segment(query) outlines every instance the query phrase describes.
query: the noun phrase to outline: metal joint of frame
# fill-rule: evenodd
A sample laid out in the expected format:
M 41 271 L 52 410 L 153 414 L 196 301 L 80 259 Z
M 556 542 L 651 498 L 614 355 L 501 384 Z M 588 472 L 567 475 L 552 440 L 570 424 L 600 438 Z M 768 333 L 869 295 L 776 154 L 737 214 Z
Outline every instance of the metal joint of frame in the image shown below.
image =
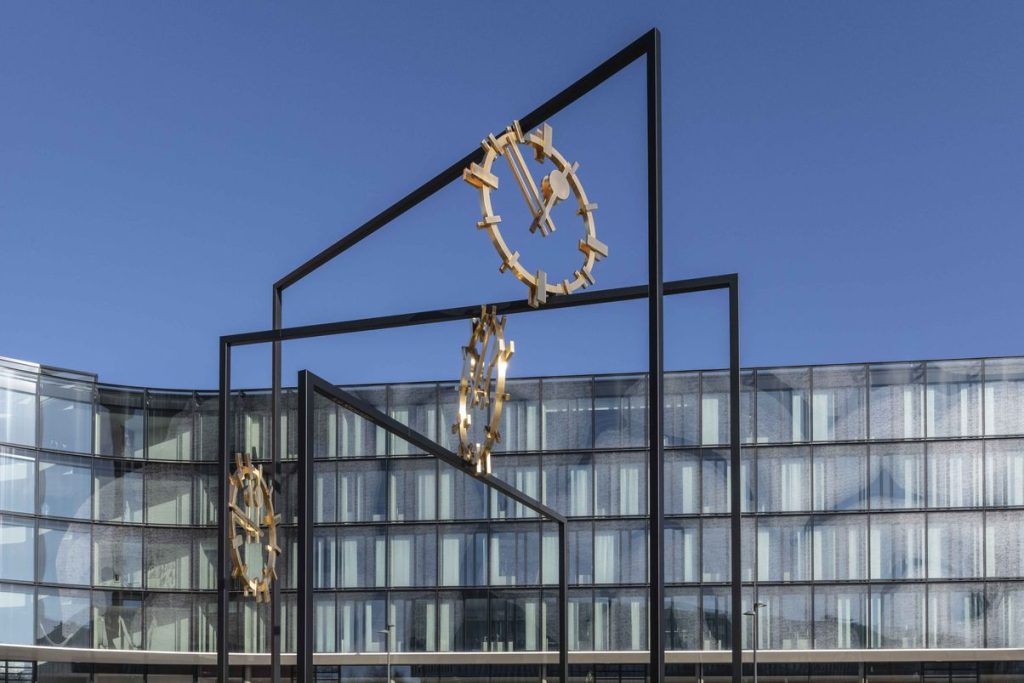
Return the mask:
M 646 97 L 648 204 L 648 281 L 643 285 L 590 291 L 552 299 L 543 309 L 566 308 L 641 299 L 648 300 L 648 408 L 649 480 L 648 491 L 650 592 L 648 630 L 650 658 L 649 675 L 652 683 L 664 682 L 664 561 L 662 550 L 664 524 L 663 459 L 663 385 L 664 363 L 663 296 L 728 289 L 729 296 L 729 328 L 731 507 L 731 641 L 732 681 L 741 682 L 742 652 L 740 514 L 740 393 L 738 277 L 734 274 L 664 282 L 662 264 L 661 51 L 659 30 L 652 29 L 533 111 L 519 119 L 524 128 L 534 128 L 639 59 L 646 58 Z M 479 147 L 273 284 L 272 329 L 220 337 L 219 403 L 221 482 L 228 480 L 231 445 L 229 431 L 231 349 L 235 346 L 270 343 L 272 347 L 271 453 L 275 485 L 279 485 L 281 475 L 279 426 L 281 381 L 281 342 L 292 340 L 469 319 L 478 314 L 481 304 L 287 328 L 282 326 L 284 291 L 460 177 L 463 169 L 483 155 Z M 452 465 L 466 470 L 456 455 L 349 394 L 304 371 L 299 375 L 309 391 L 319 392 Z M 307 590 L 311 581 L 312 551 L 311 496 L 301 494 L 303 526 L 300 536 L 300 588 L 308 586 L 299 603 L 298 677 L 301 682 L 313 679 L 311 594 Z M 560 523 L 560 617 L 559 677 L 562 683 L 568 683 L 567 581 L 564 567 L 568 552 L 564 518 L 494 477 L 483 482 Z M 220 487 L 217 670 L 218 681 L 229 681 L 228 624 L 230 576 L 226 543 L 226 486 Z M 307 466 L 312 414 L 305 391 L 300 391 L 300 466 L 306 470 L 299 480 L 303 491 L 311 484 L 312 468 Z M 271 663 L 273 683 L 280 682 L 280 628 L 279 585 L 274 582 L 271 603 Z M 500 315 L 536 311 L 523 299 L 490 304 Z

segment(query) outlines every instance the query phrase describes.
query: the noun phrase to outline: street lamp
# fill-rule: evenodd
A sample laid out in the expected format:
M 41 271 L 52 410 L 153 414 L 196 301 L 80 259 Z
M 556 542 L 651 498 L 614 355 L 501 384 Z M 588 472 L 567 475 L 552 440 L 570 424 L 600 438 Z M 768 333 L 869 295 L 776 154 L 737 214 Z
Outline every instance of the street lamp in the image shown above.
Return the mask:
M 757 683 L 758 679 L 758 665 L 757 660 L 758 638 L 758 615 L 759 609 L 766 606 L 766 603 L 755 602 L 751 610 L 743 613 L 745 617 L 753 617 L 752 649 L 753 683 Z
M 390 656 L 392 644 L 392 635 L 395 624 L 389 624 L 387 628 L 378 631 L 378 633 L 386 635 L 386 683 L 392 683 L 391 670 L 391 658 Z

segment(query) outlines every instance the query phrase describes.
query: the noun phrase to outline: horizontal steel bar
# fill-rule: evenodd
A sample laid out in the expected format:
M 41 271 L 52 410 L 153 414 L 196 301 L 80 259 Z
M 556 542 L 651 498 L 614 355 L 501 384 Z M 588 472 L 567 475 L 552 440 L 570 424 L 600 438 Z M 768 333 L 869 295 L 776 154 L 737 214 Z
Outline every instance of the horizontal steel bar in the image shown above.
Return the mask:
M 479 315 L 481 308 L 480 304 L 475 305 L 310 325 L 258 331 L 224 336 L 221 340 L 231 346 L 238 346 L 310 338 L 376 330 L 455 321 L 469 319 Z M 499 315 L 515 314 L 641 299 L 647 297 L 648 286 L 642 285 L 627 287 L 587 291 L 567 296 L 552 297 L 542 308 L 531 308 L 524 299 L 487 304 L 496 308 Z M 726 289 L 735 285 L 738 279 L 735 274 L 713 276 L 664 282 L 663 295 L 669 295 Z
M 482 150 L 477 148 L 377 215 L 304 263 L 276 282 L 273 289 L 278 293 L 296 283 L 435 193 L 451 182 L 461 177 L 462 170 L 470 164 L 482 158 Z M 520 118 L 521 128 L 528 129 L 533 128 L 580 98 L 636 60 L 647 54 L 652 47 L 656 30 L 652 29 L 528 114 Z
M 562 525 L 566 523 L 565 516 L 490 474 L 477 474 L 475 467 L 457 455 L 426 436 L 401 423 L 373 406 L 368 402 L 338 387 L 309 371 L 304 370 L 300 372 L 299 387 L 304 386 L 302 375 L 306 375 L 314 391 L 360 415 L 376 425 L 471 477 L 539 514 Z

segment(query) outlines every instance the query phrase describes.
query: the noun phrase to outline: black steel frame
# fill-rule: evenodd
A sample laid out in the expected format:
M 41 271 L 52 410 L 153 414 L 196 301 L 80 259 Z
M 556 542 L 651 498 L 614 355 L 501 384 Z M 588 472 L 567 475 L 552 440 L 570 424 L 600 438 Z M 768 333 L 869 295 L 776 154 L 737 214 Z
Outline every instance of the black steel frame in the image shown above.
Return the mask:
M 660 31 L 652 29 L 520 120 L 522 128 L 533 129 L 641 57 L 646 58 L 647 166 L 648 186 L 648 280 L 646 285 L 591 291 L 552 299 L 543 309 L 565 308 L 646 298 L 648 302 L 648 400 L 649 484 L 648 488 L 650 601 L 649 610 L 650 681 L 664 682 L 664 560 L 662 554 L 664 519 L 663 484 L 663 389 L 664 359 L 663 296 L 725 289 L 729 291 L 729 338 L 731 469 L 731 600 L 733 616 L 731 626 L 733 682 L 740 683 L 742 662 L 741 638 L 742 628 L 740 529 L 740 392 L 738 278 L 736 274 L 663 282 L 661 123 L 661 64 Z M 217 679 L 227 683 L 229 672 L 227 636 L 230 578 L 227 548 L 226 487 L 232 446 L 229 433 L 231 349 L 235 346 L 272 343 L 272 421 L 271 432 L 273 481 L 281 481 L 279 430 L 282 341 L 468 319 L 478 314 L 480 304 L 452 308 L 287 328 L 282 327 L 284 291 L 460 177 L 463 168 L 483 157 L 479 147 L 276 282 L 272 294 L 272 329 L 220 337 L 219 383 L 221 479 L 218 551 L 219 574 Z M 271 605 L 271 664 L 274 683 L 280 680 L 280 610 L 279 584 L 273 583 Z M 501 314 L 534 312 L 523 299 L 493 304 Z M 312 643 L 298 641 L 300 668 L 307 657 L 310 667 Z M 301 560 L 311 567 L 312 543 L 306 545 Z M 563 600 L 560 619 L 568 612 Z M 300 624 L 312 615 L 308 612 L 300 618 Z M 567 632 L 562 630 L 561 639 L 566 642 Z M 569 683 L 564 669 L 562 683 Z

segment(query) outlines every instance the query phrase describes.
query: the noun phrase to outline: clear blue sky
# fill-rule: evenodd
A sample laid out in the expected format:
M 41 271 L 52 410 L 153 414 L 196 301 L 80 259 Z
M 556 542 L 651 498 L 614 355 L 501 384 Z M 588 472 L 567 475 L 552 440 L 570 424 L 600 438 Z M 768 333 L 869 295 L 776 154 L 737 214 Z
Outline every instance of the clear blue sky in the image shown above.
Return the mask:
M 663 30 L 666 278 L 737 272 L 742 278 L 743 360 L 748 366 L 1024 353 L 1024 259 L 1024 2 L 550 3 L 515 14 L 497 3 L 4 3 L 0 8 L 0 248 L 3 282 L 0 354 L 97 372 L 104 381 L 174 387 L 214 387 L 218 335 L 269 327 L 271 282 L 474 148 L 479 139 L 528 111 L 653 25 Z M 473 225 L 478 206 L 471 189 L 460 181 L 287 295 L 288 325 L 519 297 L 525 292 L 511 276 L 497 273 L 497 255 Z M 598 229 L 613 255 L 595 271 L 600 287 L 644 282 L 644 138 L 642 65 L 636 65 L 552 121 L 557 146 L 581 163 L 580 176 L 599 208 Z M 508 324 L 518 348 L 512 374 L 641 370 L 645 365 L 642 303 L 586 311 L 519 316 Z M 454 377 L 467 328 L 464 323 L 286 346 L 287 372 L 306 365 L 340 382 Z M 724 296 L 671 301 L 667 363 L 674 368 L 724 364 Z M 543 244 L 520 235 L 521 250 L 554 271 L 574 263 L 571 225 Z M 254 349 L 238 353 L 236 384 L 266 384 L 268 353 Z

